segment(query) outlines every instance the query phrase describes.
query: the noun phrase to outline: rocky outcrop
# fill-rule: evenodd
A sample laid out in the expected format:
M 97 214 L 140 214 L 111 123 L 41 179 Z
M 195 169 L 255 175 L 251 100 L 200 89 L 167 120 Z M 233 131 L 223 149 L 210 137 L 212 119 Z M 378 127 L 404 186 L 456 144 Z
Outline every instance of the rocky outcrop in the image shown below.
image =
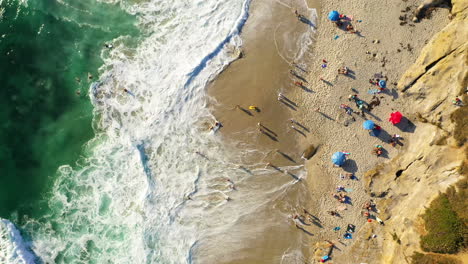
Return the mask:
M 439 72 L 429 71 L 433 68 L 440 62 L 451 63 L 451 59 L 445 59 L 454 52 L 455 56 L 466 50 L 468 30 L 467 12 L 466 7 L 468 4 L 468 0 L 454 0 L 453 3 L 452 15 L 454 10 L 458 10 L 455 16 L 450 23 L 429 42 L 422 51 L 418 59 L 402 77 L 398 83 L 398 87 L 401 91 L 405 91 L 414 86 L 419 79 L 429 72 L 436 78 L 430 78 L 433 80 L 440 80 L 439 76 L 435 76 Z M 462 8 L 462 3 L 464 4 L 465 8 Z M 439 70 L 443 67 L 438 66 Z M 463 64 L 459 64 L 459 66 L 463 66 Z
M 380 215 L 386 223 L 384 235 L 386 242 L 382 246 L 382 263 L 404 263 L 403 258 L 408 260 L 415 250 L 419 250 L 419 237 L 424 230 L 420 217 L 426 207 L 437 195 L 462 178 L 463 165 L 467 158 L 465 148 L 453 136 L 458 122 L 468 123 L 468 115 L 464 115 L 464 120 L 454 120 L 451 116 L 454 111 L 460 111 L 460 106 L 454 106 L 451 101 L 457 96 L 463 96 L 465 103 L 467 99 L 468 61 L 468 23 L 467 14 L 468 1 L 452 0 L 452 21 L 425 46 L 417 60 L 401 78 L 398 87 L 413 111 L 413 115 L 408 117 L 416 124 L 416 130 L 412 137 L 408 139 L 409 144 L 405 148 L 405 152 L 388 163 L 368 172 L 364 180 L 367 190 L 371 196 L 375 197 L 381 210 Z M 462 106 L 463 110 L 468 107 Z
M 421 19 L 426 16 L 426 11 L 427 13 L 430 9 L 431 8 L 442 6 L 447 6 L 451 5 L 450 0 L 426 0 L 415 10 L 413 20 L 415 22 L 419 21 Z

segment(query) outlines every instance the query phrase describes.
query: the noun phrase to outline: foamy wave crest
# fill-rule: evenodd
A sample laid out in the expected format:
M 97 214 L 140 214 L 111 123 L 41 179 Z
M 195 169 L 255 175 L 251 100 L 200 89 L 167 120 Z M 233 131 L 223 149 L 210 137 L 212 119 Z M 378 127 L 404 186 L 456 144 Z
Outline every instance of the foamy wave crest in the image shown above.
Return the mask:
M 35 264 L 35 257 L 28 248 L 20 234 L 20 233 L 16 228 L 13 223 L 5 219 L 0 219 L 0 263 L 11 264 Z
M 192 248 L 208 227 L 236 219 L 217 221 L 216 216 L 210 219 L 217 208 L 226 202 L 227 193 L 231 190 L 225 179 L 238 171 L 237 166 L 227 161 L 229 154 L 216 136 L 208 134 L 205 122 L 214 120 L 206 106 L 205 85 L 224 67 L 237 57 L 240 42 L 239 33 L 247 17 L 250 0 L 214 1 L 198 1 L 141 1 L 137 4 L 121 3 L 129 12 L 138 15 L 140 26 L 146 36 L 135 49 L 127 48 L 123 37 L 115 40 L 115 48 L 103 53 L 105 64 L 101 69 L 101 80 L 90 87 L 90 97 L 95 107 L 94 127 L 97 136 L 86 145 L 86 155 L 76 168 L 66 165 L 59 168 L 59 175 L 48 198 L 50 213 L 41 219 L 31 220 L 23 227 L 31 234 L 35 253 L 46 263 L 192 263 Z M 197 151 L 213 158 L 208 161 L 197 155 Z M 188 196 L 197 198 L 188 206 Z

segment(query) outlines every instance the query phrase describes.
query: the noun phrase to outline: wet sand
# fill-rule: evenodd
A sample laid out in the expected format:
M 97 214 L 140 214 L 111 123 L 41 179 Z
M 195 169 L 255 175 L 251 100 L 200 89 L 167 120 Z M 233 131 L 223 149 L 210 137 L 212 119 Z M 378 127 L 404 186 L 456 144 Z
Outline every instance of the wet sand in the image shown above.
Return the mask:
M 219 132 L 227 145 L 234 144 L 234 148 L 257 149 L 260 154 L 245 161 L 245 167 L 254 166 L 258 169 L 270 163 L 280 170 L 268 167 L 268 178 L 253 178 L 249 181 L 268 181 L 268 184 L 277 184 L 279 189 L 270 195 L 268 201 L 262 201 L 255 215 L 246 217 L 235 224 L 226 236 L 211 237 L 208 244 L 200 246 L 200 255 L 205 263 L 290 263 L 307 259 L 309 237 L 313 235 L 306 230 L 297 229 L 289 215 L 302 212 L 295 210 L 308 202 L 307 182 L 297 179 L 305 176 L 305 171 L 301 168 L 288 171 L 288 166 L 302 167 L 301 154 L 305 147 L 298 145 L 297 137 L 307 138 L 313 136 L 310 132 L 296 124 L 294 125 L 300 132 L 291 127 L 289 120 L 294 112 L 300 111 L 304 106 L 286 98 L 283 103 L 277 100 L 279 92 L 289 99 L 291 94 L 298 90 L 310 93 L 307 83 L 303 80 L 304 88 L 296 86 L 294 82 L 307 75 L 307 71 L 305 62 L 310 54 L 309 49 L 315 29 L 313 23 L 314 9 L 307 9 L 305 1 L 272 2 L 267 0 L 254 0 L 251 6 L 251 15 L 241 35 L 243 41 L 242 58 L 234 62 L 221 73 L 208 88 L 208 93 L 215 100 L 210 106 L 214 115 L 224 126 Z M 210 245 L 223 243 L 223 257 L 213 249 L 209 249 Z M 297 8 L 298 12 L 313 21 L 299 21 L 293 12 Z M 264 125 L 263 129 L 269 136 L 260 132 L 257 123 Z M 259 108 L 259 112 L 248 109 L 251 104 Z M 289 72 L 292 68 L 299 77 L 295 77 Z M 294 67 L 293 62 L 297 63 L 300 68 Z M 315 8 L 310 2 L 308 8 Z

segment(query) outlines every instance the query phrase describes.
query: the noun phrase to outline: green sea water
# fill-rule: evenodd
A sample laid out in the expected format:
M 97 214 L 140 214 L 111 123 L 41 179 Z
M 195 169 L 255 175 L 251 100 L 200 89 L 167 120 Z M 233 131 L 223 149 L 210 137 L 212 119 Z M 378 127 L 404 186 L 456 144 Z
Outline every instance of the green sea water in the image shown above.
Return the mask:
M 45 208 L 37 202 L 44 199 L 53 181 L 58 167 L 65 164 L 73 165 L 83 153 L 83 145 L 93 137 L 92 122 L 92 107 L 88 95 L 89 84 L 98 79 L 98 69 L 103 63 L 101 56 L 104 44 L 120 36 L 138 37 L 139 32 L 136 26 L 136 18 L 122 10 L 118 5 L 100 3 L 95 0 L 36 0 L 32 1 L 8 0 L 0 0 L 0 81 L 0 217 L 9 218 L 13 215 L 21 216 L 26 215 L 33 216 Z M 88 73 L 93 74 L 93 79 L 88 80 Z

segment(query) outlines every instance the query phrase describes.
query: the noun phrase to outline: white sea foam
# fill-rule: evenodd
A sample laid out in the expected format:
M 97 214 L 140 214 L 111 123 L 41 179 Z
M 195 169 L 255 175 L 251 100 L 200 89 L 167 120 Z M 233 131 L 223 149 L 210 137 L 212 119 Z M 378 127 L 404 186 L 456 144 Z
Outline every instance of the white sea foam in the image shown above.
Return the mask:
M 190 247 L 199 239 L 201 230 L 208 225 L 203 218 L 210 214 L 206 211 L 225 203 L 227 181 L 220 178 L 233 172 L 228 169 L 235 166 L 220 158 L 228 155 L 217 137 L 201 130 L 200 120 L 214 121 L 206 106 L 205 87 L 207 82 L 234 59 L 231 51 L 241 44 L 238 33 L 247 17 L 249 0 L 227 1 L 150 1 L 126 6 L 129 12 L 137 14 L 146 36 L 134 51 L 119 44 L 104 57 L 105 65 L 102 69 L 101 81 L 92 86 L 90 96 L 95 108 L 95 128 L 98 134 L 88 145 L 88 157 L 80 161 L 83 166 L 76 169 L 63 165 L 59 170 L 60 176 L 55 183 L 49 199 L 51 214 L 38 221 L 31 221 L 23 227 L 32 233 L 34 251 L 47 263 L 183 263 L 191 261 Z M 194 152 L 199 151 L 210 157 L 221 157 L 210 164 Z M 188 194 L 196 197 L 194 204 L 187 209 L 185 198 Z
M 101 80 L 90 87 L 90 97 L 95 107 L 93 127 L 97 136 L 86 145 L 86 156 L 78 161 L 79 166 L 62 166 L 48 198 L 50 213 L 41 219 L 30 220 L 22 227 L 31 235 L 33 252 L 46 263 L 187 263 L 198 262 L 194 255 L 204 239 L 223 232 L 260 208 L 268 206 L 269 201 L 281 200 L 297 181 L 286 176 L 283 183 L 268 181 L 269 174 L 257 163 L 243 171 L 238 168 L 243 159 L 267 154 L 248 146 L 243 146 L 242 155 L 229 151 L 218 135 L 207 132 L 205 123 L 216 120 L 206 107 L 205 85 L 234 59 L 241 44 L 239 33 L 248 16 L 249 0 L 213 1 L 194 0 L 190 1 L 136 1 L 139 3 L 120 2 L 127 11 L 139 17 L 139 26 L 145 33 L 136 49 L 125 46 L 126 36 L 114 40 L 115 49 L 102 51 L 105 64 L 101 69 Z M 246 191 L 233 191 L 232 184 L 225 179 L 231 179 Z M 245 177 L 250 171 L 256 176 L 247 183 Z M 227 203 L 228 196 L 235 200 L 242 199 L 242 203 Z M 299 169 L 292 167 L 287 169 L 293 172 Z
M 5 219 L 0 218 L 0 263 L 19 264 L 35 264 L 35 257 L 28 248 L 28 246 L 23 240 L 19 232 L 13 224 L 9 221 Z

